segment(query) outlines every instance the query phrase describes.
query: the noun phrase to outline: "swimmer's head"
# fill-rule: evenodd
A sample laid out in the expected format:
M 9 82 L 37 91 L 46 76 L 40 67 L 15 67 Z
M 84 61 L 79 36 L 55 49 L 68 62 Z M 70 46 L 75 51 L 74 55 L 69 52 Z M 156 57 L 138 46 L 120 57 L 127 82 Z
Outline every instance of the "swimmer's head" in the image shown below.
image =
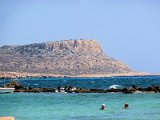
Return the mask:
M 125 103 L 124 106 L 125 109 L 129 107 L 129 104 L 127 103 Z
M 105 104 L 102 104 L 102 106 L 105 106 Z
M 106 109 L 106 105 L 104 104 L 101 105 L 101 110 L 105 110 Z

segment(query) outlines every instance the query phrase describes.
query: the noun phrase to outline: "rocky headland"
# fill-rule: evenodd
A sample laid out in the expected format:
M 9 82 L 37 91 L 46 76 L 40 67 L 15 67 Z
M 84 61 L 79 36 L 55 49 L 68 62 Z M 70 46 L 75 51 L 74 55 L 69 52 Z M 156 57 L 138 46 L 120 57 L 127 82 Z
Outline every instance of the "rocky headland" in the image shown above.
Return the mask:
M 41 43 L 36 43 L 28 45 L 14 46 L 4 46 L 0 47 L 0 77 L 8 77 L 12 78 L 19 77 L 98 77 L 117 76 L 142 75 L 146 75 L 146 73 L 142 73 L 134 72 L 125 64 L 120 61 L 105 55 L 99 43 L 95 40 L 65 40 L 61 41 Z

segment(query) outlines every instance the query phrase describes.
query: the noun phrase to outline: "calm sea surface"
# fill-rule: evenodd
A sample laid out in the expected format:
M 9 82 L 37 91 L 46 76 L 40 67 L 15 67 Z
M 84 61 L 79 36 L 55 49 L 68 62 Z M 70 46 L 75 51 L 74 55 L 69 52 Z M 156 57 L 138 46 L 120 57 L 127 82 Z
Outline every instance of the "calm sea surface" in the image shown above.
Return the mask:
M 14 93 L 12 94 L 0 94 L 0 116 L 15 116 L 16 120 L 160 120 L 160 94 L 156 93 L 144 94 L 146 93 L 134 94 L 110 93 L 102 94 L 97 93 L 95 94 L 79 94 L 73 93 L 69 94 L 59 93 Z M 123 77 L 101 78 L 42 78 L 36 78 L 17 79 L 17 81 L 26 86 L 35 87 L 53 87 L 69 85 L 86 88 L 101 88 L 108 89 L 109 86 L 114 85 L 120 85 L 124 87 L 128 87 L 132 85 L 137 85 L 142 87 L 146 87 L 152 85 L 160 85 L 160 76 L 145 76 L 141 77 Z M 107 105 L 107 110 L 98 110 L 103 103 Z M 129 109 L 123 109 L 124 103 L 129 103 Z M 10 80 L 6 80 L 6 82 L 10 82 Z M 0 82 L 0 86 L 4 83 Z

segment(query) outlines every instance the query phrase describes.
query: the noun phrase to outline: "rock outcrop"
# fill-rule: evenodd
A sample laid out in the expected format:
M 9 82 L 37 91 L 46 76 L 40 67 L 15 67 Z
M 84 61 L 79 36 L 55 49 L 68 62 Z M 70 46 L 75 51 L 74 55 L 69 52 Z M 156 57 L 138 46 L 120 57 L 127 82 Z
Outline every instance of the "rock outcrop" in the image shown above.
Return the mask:
M 137 85 L 132 85 L 131 87 L 125 88 L 115 88 L 103 89 L 99 89 L 91 88 L 93 89 L 86 88 L 74 87 L 69 85 L 62 87 L 64 86 L 58 86 L 55 88 L 44 88 L 38 87 L 34 88 L 30 87 L 26 87 L 21 84 L 20 84 L 15 81 L 12 81 L 6 85 L 7 88 L 9 84 L 10 85 L 15 88 L 14 92 L 51 92 L 56 93 L 54 92 L 69 93 L 110 93 L 114 92 L 121 93 L 126 93 L 124 94 L 133 93 L 160 93 L 160 86 L 158 85 L 153 86 L 149 86 L 145 88 L 136 86 Z
M 105 55 L 102 50 L 99 44 L 96 40 L 63 40 L 65 41 L 61 41 L 42 43 L 37 43 L 28 45 L 16 46 L 4 46 L 0 47 L 0 71 L 9 72 L 18 72 L 39 73 L 49 73 L 67 75 L 93 74 L 99 74 L 120 73 L 126 73 L 131 72 L 131 69 L 126 65 L 119 61 Z

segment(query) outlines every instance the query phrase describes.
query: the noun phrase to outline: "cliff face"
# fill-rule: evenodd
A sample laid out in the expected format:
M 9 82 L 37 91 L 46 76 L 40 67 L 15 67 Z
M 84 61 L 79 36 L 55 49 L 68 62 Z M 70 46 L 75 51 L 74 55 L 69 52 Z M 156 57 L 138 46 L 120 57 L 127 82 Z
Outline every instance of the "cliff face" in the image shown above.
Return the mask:
M 118 73 L 122 73 L 131 72 L 130 68 L 126 65 L 117 60 L 116 60 L 105 55 L 102 50 L 99 44 L 94 40 L 65 40 L 63 41 L 52 42 L 44 43 L 37 43 L 28 45 L 18 46 L 6 46 L 0 47 L 0 71 L 21 72 L 27 72 L 46 73 L 50 73 L 68 75 L 90 74 L 97 74 Z

